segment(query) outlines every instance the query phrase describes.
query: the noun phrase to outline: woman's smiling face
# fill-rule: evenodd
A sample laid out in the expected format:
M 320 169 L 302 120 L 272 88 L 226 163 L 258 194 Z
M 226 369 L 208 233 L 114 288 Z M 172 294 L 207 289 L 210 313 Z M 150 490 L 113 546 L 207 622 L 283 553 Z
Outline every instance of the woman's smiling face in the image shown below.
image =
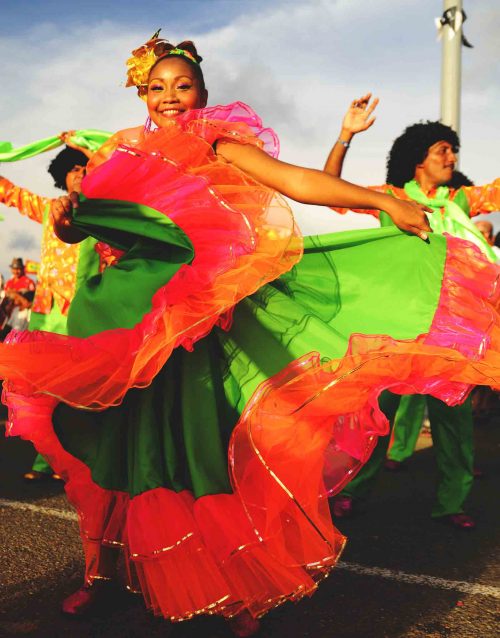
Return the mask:
M 179 56 L 170 56 L 156 64 L 150 73 L 147 90 L 147 107 L 150 118 L 160 128 L 169 124 L 179 115 L 190 110 L 205 107 L 208 95 L 206 89 L 202 88 L 192 65 Z

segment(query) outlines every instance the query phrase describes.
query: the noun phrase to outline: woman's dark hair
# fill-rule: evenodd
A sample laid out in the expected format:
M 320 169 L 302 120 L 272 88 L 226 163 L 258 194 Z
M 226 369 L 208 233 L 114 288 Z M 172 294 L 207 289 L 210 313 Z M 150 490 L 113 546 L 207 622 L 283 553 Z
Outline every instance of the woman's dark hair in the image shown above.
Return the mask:
M 406 128 L 402 135 L 395 140 L 389 153 L 387 164 L 387 183 L 399 187 L 403 187 L 405 183 L 414 178 L 416 166 L 424 161 L 431 146 L 440 141 L 447 141 L 452 147 L 454 152 L 458 152 L 460 145 L 459 137 L 452 128 L 439 122 L 426 121 L 414 124 Z
M 78 150 L 68 147 L 66 147 L 53 159 L 48 168 L 48 171 L 54 179 L 54 183 L 56 187 L 66 191 L 66 175 L 76 166 L 86 166 L 88 159 L 84 153 Z
M 181 49 L 190 53 L 197 62 L 193 62 L 188 56 L 181 55 L 175 56 L 181 58 L 191 66 L 194 71 L 199 83 L 201 90 L 205 90 L 205 83 L 203 73 L 200 64 L 203 59 L 198 53 L 195 44 L 191 41 L 184 41 L 174 46 L 170 43 L 162 41 L 155 48 L 155 54 L 160 55 L 151 68 L 149 74 L 153 70 L 158 63 L 169 57 L 169 52 L 173 49 Z

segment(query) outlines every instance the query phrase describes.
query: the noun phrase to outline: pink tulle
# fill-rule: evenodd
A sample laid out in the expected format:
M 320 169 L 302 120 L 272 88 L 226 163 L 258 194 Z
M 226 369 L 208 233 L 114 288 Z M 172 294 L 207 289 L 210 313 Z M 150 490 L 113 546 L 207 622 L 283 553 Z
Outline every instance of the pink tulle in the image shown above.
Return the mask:
M 226 105 L 220 105 L 189 111 L 183 114 L 177 119 L 178 123 L 189 131 L 201 136 L 211 144 L 222 137 L 221 130 L 214 127 L 213 121 L 222 121 L 232 125 L 227 131 L 229 139 L 237 137 L 237 131 L 234 127 L 236 124 L 243 135 L 245 127 L 262 143 L 263 150 L 273 157 L 278 157 L 280 148 L 278 137 L 272 128 L 264 128 L 261 119 L 251 107 L 244 103 L 239 101 Z
M 495 308 L 500 298 L 500 266 L 483 259 L 481 250 L 474 244 L 446 234 L 448 247 L 440 300 L 428 335 L 424 343 L 430 345 L 436 345 L 455 349 L 474 361 L 481 358 L 488 347 L 491 339 L 491 330 L 496 321 Z M 478 312 L 478 306 L 482 307 L 482 312 Z

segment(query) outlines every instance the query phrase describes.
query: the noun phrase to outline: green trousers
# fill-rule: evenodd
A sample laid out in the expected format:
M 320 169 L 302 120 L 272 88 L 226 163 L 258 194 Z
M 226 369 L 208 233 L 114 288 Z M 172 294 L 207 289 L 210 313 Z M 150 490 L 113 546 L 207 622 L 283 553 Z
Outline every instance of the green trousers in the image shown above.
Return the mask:
M 438 473 L 436 500 L 431 516 L 438 517 L 463 512 L 463 504 L 470 491 L 473 481 L 473 432 L 472 409 L 470 396 L 463 405 L 451 407 L 430 396 L 425 396 L 430 423 Z M 380 439 L 370 459 L 358 474 L 344 489 L 342 493 L 355 499 L 365 497 L 373 486 L 374 480 L 384 461 L 390 439 L 389 435 Z M 400 397 L 395 399 L 382 395 L 380 403 L 381 407 L 392 424 Z
M 391 460 L 402 462 L 411 457 L 414 451 L 419 435 L 425 413 L 426 403 L 426 396 L 422 395 L 407 395 L 402 397 L 395 417 L 392 434 L 392 441 L 387 456 Z

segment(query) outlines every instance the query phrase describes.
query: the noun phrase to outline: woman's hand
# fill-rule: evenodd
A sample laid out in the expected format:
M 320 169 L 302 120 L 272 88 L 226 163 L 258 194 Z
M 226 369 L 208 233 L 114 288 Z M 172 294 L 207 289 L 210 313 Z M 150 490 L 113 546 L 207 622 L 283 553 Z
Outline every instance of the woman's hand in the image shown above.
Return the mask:
M 366 130 L 372 126 L 376 118 L 371 116 L 376 107 L 379 102 L 379 98 L 375 98 L 370 102 L 372 96 L 371 92 L 357 99 L 353 100 L 343 119 L 341 134 L 341 139 L 344 139 L 344 134 L 351 137 L 358 133 Z
M 426 212 L 433 213 L 432 209 L 412 201 L 406 201 L 395 198 L 392 198 L 392 201 L 385 206 L 385 210 L 397 227 L 404 231 L 414 234 L 424 240 L 428 240 L 428 233 L 432 232 L 426 213 Z
M 79 202 L 78 193 L 74 192 L 56 199 L 51 202 L 50 212 L 56 225 L 63 227 L 69 227 L 71 224 L 73 208 L 77 208 Z
M 74 209 L 78 207 L 79 201 L 79 195 L 74 191 L 68 195 L 51 201 L 50 212 L 54 225 L 54 230 L 59 239 L 66 243 L 78 243 L 84 239 L 86 235 L 72 226 L 72 214 Z

